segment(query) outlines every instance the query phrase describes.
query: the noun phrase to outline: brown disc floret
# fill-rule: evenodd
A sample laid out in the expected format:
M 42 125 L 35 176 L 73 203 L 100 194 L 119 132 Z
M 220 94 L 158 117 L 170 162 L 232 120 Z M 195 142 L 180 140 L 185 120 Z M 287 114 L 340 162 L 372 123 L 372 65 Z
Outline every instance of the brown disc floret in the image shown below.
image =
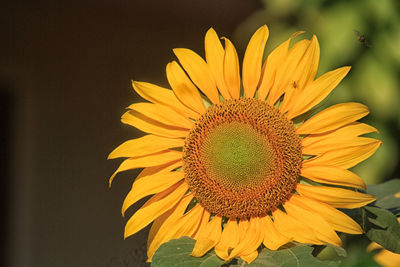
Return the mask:
M 277 109 L 260 100 L 244 98 L 235 100 L 228 100 L 210 107 L 196 122 L 185 141 L 183 152 L 183 166 L 186 181 L 198 202 L 206 208 L 209 212 L 229 218 L 248 218 L 252 216 L 263 216 L 273 211 L 291 196 L 297 184 L 302 162 L 300 137 L 295 133 L 294 124 L 289 120 Z

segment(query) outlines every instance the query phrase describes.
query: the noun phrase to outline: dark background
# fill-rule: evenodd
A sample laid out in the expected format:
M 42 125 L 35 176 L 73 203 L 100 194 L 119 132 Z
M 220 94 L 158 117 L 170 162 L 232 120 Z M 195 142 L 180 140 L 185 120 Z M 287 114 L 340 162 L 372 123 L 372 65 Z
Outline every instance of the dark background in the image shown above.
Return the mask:
M 0 11 L 0 64 L 1 172 L 2 184 L 0 188 L 2 225 L 0 234 L 4 245 L 0 253 L 2 266 L 127 266 L 140 266 L 144 259 L 146 232 L 142 232 L 124 241 L 123 236 L 124 220 L 120 214 L 122 202 L 131 185 L 136 172 L 120 175 L 115 181 L 112 188 L 108 189 L 107 180 L 120 161 L 106 161 L 107 153 L 125 140 L 138 136 L 139 132 L 120 123 L 119 119 L 128 105 L 138 99 L 130 84 L 131 79 L 151 82 L 166 86 L 165 65 L 174 58 L 171 49 L 177 47 L 189 47 L 203 55 L 203 40 L 206 30 L 212 26 L 222 35 L 231 36 L 238 24 L 261 6 L 257 1 L 230 0 L 116 1 L 109 0 L 87 1 L 28 1 L 18 0 L 2 4 Z

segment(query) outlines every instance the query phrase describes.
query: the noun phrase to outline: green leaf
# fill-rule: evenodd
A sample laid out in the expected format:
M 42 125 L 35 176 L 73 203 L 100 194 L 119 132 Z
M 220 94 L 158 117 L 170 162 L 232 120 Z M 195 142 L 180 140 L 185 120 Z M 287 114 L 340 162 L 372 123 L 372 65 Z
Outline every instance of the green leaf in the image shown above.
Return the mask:
M 366 234 L 369 239 L 379 244 L 388 250 L 396 253 L 400 253 L 400 225 L 398 222 L 396 217 L 390 212 L 382 208 L 366 206 L 364 208 L 366 211 L 363 217 L 363 227 Z
M 374 185 L 368 185 L 367 188 L 367 192 L 375 196 L 379 199 L 386 197 L 387 195 L 391 195 L 400 192 L 400 179 L 392 179 L 390 180 L 380 184 Z
M 314 249 L 312 254 L 320 260 L 340 260 L 346 257 L 347 255 L 347 251 L 342 247 L 338 247 L 331 244 L 328 244 L 324 245 L 313 245 Z
M 225 262 L 218 258 L 214 251 L 212 251 L 200 258 L 190 256 L 196 241 L 188 237 L 183 237 L 179 239 L 174 239 L 168 242 L 161 245 L 154 255 L 152 259 L 152 267 L 190 267 L 194 266 L 199 267 L 215 267 L 220 266 Z
M 335 246 L 330 244 L 327 244 L 327 247 L 333 249 L 337 255 L 337 256 L 342 257 L 346 257 L 347 255 L 347 251 L 342 247 Z
M 298 267 L 316 267 L 325 266 L 330 267 L 337 266 L 341 263 L 338 261 L 323 261 L 319 260 L 312 255 L 313 248 L 309 246 L 305 245 L 298 245 L 293 247 L 285 249 L 274 251 L 267 249 L 263 249 L 260 253 L 258 257 L 253 262 L 249 264 L 244 264 L 240 266 L 261 267 Z
M 393 179 L 384 183 L 376 185 L 371 185 L 367 186 L 367 193 L 368 193 L 377 197 L 377 199 L 374 205 L 388 210 L 397 215 L 400 215 L 400 198 L 395 196 L 395 194 L 400 192 L 400 179 Z

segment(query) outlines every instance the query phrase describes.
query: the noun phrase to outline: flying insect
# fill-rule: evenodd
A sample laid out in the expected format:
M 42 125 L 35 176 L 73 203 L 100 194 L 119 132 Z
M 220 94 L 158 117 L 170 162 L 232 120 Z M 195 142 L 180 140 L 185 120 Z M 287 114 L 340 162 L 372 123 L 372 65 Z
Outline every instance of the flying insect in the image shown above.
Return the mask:
M 370 42 L 367 40 L 366 36 L 362 34 L 359 31 L 355 30 L 354 29 L 354 33 L 357 37 L 358 41 L 364 45 L 365 47 L 370 48 L 371 46 Z

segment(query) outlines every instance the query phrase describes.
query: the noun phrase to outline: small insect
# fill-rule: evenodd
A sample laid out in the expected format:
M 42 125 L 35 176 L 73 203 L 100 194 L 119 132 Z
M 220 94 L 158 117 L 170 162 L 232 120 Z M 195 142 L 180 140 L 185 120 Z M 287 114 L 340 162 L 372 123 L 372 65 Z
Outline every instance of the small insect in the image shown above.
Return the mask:
M 365 47 L 369 47 L 367 48 L 371 47 L 371 46 L 370 42 L 366 39 L 365 35 L 361 34 L 359 31 L 355 30 L 354 29 L 354 34 L 359 38 L 357 38 L 361 44 L 362 43 Z
M 297 88 L 297 84 L 296 81 L 293 81 L 293 88 Z

